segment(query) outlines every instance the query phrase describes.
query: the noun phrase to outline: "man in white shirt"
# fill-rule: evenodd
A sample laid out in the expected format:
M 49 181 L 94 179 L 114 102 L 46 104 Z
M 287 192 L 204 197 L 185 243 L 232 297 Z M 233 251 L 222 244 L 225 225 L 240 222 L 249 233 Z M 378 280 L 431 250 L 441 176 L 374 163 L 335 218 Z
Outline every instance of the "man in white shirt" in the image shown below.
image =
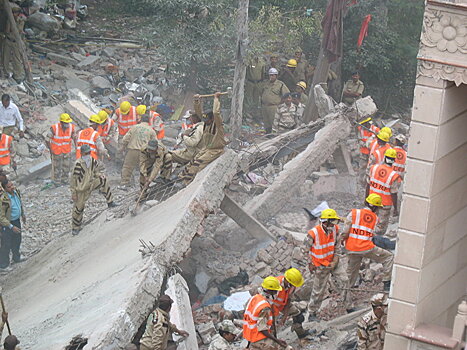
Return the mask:
M 24 137 L 24 125 L 22 117 L 18 108 L 11 100 L 10 96 L 7 94 L 3 94 L 1 99 L 2 103 L 0 106 L 0 126 L 3 126 L 3 133 L 7 135 L 11 135 L 14 128 L 18 126 L 20 137 Z

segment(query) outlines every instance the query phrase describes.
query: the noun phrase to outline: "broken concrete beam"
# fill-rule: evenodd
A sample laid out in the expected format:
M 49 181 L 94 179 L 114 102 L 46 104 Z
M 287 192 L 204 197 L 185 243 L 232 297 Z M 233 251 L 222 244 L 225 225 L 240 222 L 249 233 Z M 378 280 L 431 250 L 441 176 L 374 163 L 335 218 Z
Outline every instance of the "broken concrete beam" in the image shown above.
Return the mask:
M 195 327 L 192 314 L 191 305 L 188 292 L 189 290 L 187 283 L 181 275 L 177 273 L 168 279 L 166 294 L 170 296 L 173 301 L 172 308 L 170 312 L 170 321 L 177 326 L 178 329 L 187 331 L 190 335 L 180 343 L 177 348 L 179 350 L 198 350 L 198 346 Z
M 366 96 L 366 97 L 356 100 L 355 104 L 355 108 L 357 109 L 359 116 L 359 118 L 367 117 L 372 115 L 376 113 L 378 109 L 371 96 Z
M 322 175 L 314 175 L 317 173 L 313 173 L 313 184 L 311 188 L 315 197 L 324 196 L 332 192 L 337 192 L 346 193 L 352 195 L 357 195 L 357 191 L 358 187 L 357 182 L 357 177 L 353 175 L 337 175 L 330 173 Z
M 122 349 L 132 338 L 151 311 L 155 301 L 159 297 L 166 273 L 182 260 L 189 249 L 193 237 L 201 230 L 206 216 L 218 208 L 224 196 L 224 187 L 231 182 L 238 165 L 236 152 L 227 150 L 224 154 L 198 174 L 191 184 L 165 201 L 134 217 L 116 218 L 106 210 L 89 225 L 85 226 L 78 236 L 65 235 L 47 244 L 43 250 L 15 268 L 2 280 L 3 296 L 10 310 L 9 319 L 24 349 L 45 350 L 62 350 L 75 335 L 79 334 L 88 339 L 87 349 Z M 156 246 L 156 252 L 143 258 L 138 250 L 140 246 L 139 238 Z
M 18 179 L 17 181 L 22 184 L 24 184 L 34 179 L 43 174 L 51 169 L 51 161 L 52 160 L 48 159 L 46 160 L 41 162 L 29 168 L 26 174 L 19 174 Z
M 48 58 L 52 61 L 54 61 L 58 63 L 61 63 L 69 65 L 75 65 L 79 62 L 73 58 L 68 56 L 64 56 L 56 53 L 49 52 L 48 54 L 47 52 L 47 58 Z
M 341 143 L 334 153 L 333 156 L 335 163 L 337 169 L 340 174 L 345 174 L 347 173 L 351 175 L 355 175 L 355 171 L 354 170 L 351 162 L 351 158 L 350 154 L 348 150 L 343 143 Z
M 229 196 L 226 193 L 222 203 L 221 201 L 220 209 L 232 219 L 241 227 L 247 231 L 250 235 L 259 241 L 276 240 L 276 237 L 265 227 L 257 220 L 246 212 L 242 207 Z
M 82 102 L 78 100 L 69 100 L 64 107 L 66 111 L 70 114 L 75 123 L 79 125 L 82 129 L 88 127 L 89 123 L 89 118 L 94 112 L 86 105 Z
M 80 90 L 78 89 L 71 89 L 69 92 L 70 96 L 74 99 L 80 100 L 83 103 L 95 114 L 97 114 L 100 110 L 88 96 Z

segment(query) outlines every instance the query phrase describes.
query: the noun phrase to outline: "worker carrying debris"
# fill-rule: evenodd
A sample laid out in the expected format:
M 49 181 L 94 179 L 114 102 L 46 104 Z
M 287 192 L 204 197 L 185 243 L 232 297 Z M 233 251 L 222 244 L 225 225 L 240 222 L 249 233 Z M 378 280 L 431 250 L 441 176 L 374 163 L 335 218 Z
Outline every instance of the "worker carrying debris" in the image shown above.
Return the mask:
M 378 220 L 377 212 L 382 206 L 382 199 L 380 195 L 373 193 L 366 198 L 367 207 L 360 209 L 354 209 L 348 214 L 346 224 L 343 231 L 343 237 L 348 259 L 348 266 L 347 270 L 349 281 L 349 288 L 354 286 L 358 278 L 361 264 L 363 258 L 367 258 L 378 263 L 382 263 L 384 271 L 382 279 L 385 291 L 389 291 L 390 287 L 392 267 L 394 257 L 392 253 L 375 245 L 372 240 Z
M 340 247 L 339 227 L 338 223 L 340 218 L 334 209 L 328 208 L 321 212 L 319 224 L 314 227 L 309 231 L 305 241 L 305 247 L 309 250 L 311 261 L 309 265 L 310 272 L 314 273 L 313 287 L 308 305 L 309 317 L 309 321 L 314 321 L 318 320 L 316 313 L 320 307 L 326 292 L 329 278 L 331 274 L 337 278 L 343 288 L 347 287 L 348 283 L 348 277 L 343 263 L 342 263 L 336 250 Z M 344 292 L 345 305 L 348 309 L 348 293 Z
M 384 163 L 372 165 L 367 172 L 367 180 L 366 195 L 375 193 L 380 195 L 382 199 L 382 208 L 378 211 L 379 222 L 376 234 L 385 235 L 389 223 L 389 219 L 392 206 L 394 209 L 393 215 L 398 217 L 398 193 L 402 179 L 398 173 L 392 168 L 397 157 L 397 151 L 391 148 L 386 150 L 384 156 Z
M 100 117 L 96 114 L 92 114 L 89 119 L 90 125 L 89 127 L 78 132 L 76 146 L 76 158 L 79 159 L 82 153 L 80 148 L 84 145 L 89 145 L 91 152 L 91 157 L 97 160 L 100 158 L 109 158 L 108 150 L 107 151 L 97 130 L 100 122 Z
M 150 315 L 147 320 L 145 331 L 140 341 L 140 350 L 163 350 L 167 349 L 168 340 L 171 333 L 176 333 L 183 337 L 187 337 L 189 336 L 188 332 L 178 329 L 175 325 L 170 322 L 169 315 L 173 301 L 168 295 L 162 295 L 159 299 L 159 307 L 154 310 Z
M 7 171 L 9 170 L 10 166 L 14 169 L 16 169 L 16 163 L 14 159 L 15 152 L 13 145 L 13 137 L 3 133 L 3 128 L 4 127 L 0 126 L 0 169 Z
M 290 91 L 284 82 L 277 79 L 278 75 L 278 70 L 275 68 L 270 68 L 268 74 L 269 72 L 269 81 L 264 83 L 261 93 L 261 97 L 262 115 L 264 127 L 267 134 L 271 133 L 277 107 L 281 102 L 282 96 Z
M 47 135 L 46 143 L 50 151 L 52 167 L 52 180 L 56 185 L 68 183 L 71 167 L 71 163 L 72 141 L 77 142 L 76 128 L 70 115 L 66 113 L 62 113 L 60 116 L 59 122 L 51 126 Z
M 370 153 L 368 161 L 367 168 L 374 164 L 381 164 L 384 156 L 384 152 L 392 146 L 389 143 L 391 134 L 386 131 L 381 130 L 377 135 L 375 139 L 370 142 L 369 147 Z
M 72 235 L 78 235 L 81 229 L 85 205 L 91 194 L 95 190 L 97 190 L 105 196 L 108 207 L 111 208 L 117 206 L 113 201 L 112 195 L 106 176 L 101 172 L 98 161 L 91 156 L 91 147 L 87 144 L 81 145 L 81 152 L 82 156 L 75 162 L 74 168 L 71 177 L 70 187 L 72 199 L 74 204 L 72 214 Z
M 196 155 L 204 148 L 203 141 L 202 143 L 203 138 L 204 122 L 201 121 L 201 116 L 195 113 L 191 113 L 189 119 L 192 125 L 186 128 L 181 134 L 181 143 L 183 144 L 184 148 L 174 150 L 170 152 L 173 162 L 178 163 L 184 165 L 188 163 L 193 160 Z
M 247 304 L 244 315 L 243 336 L 248 342 L 247 348 L 251 350 L 278 350 L 287 347 L 287 343 L 283 340 L 277 338 L 275 320 L 272 303 L 278 292 L 282 290 L 279 280 L 273 276 L 269 276 L 264 279 L 261 286 L 261 291 L 257 294 L 250 298 Z
M 384 340 L 386 331 L 388 298 L 386 293 L 379 293 L 370 298 L 370 303 L 373 309 L 361 317 L 357 326 L 357 337 L 358 337 L 356 350 L 382 350 L 384 346 Z
M 149 141 L 157 139 L 156 133 L 149 125 L 149 116 L 146 114 L 142 114 L 140 123 L 131 127 L 122 139 L 122 146 L 123 150 L 127 149 L 121 175 L 121 183 L 119 188 L 126 189 L 130 184 L 130 182 L 134 169 L 138 167 L 140 163 L 140 152 L 147 147 Z M 144 106 L 138 106 L 141 112 L 141 107 L 146 107 Z
M 396 158 L 393 165 L 393 170 L 396 171 L 401 178 L 402 180 L 404 177 L 407 158 L 407 153 L 404 147 L 407 141 L 407 138 L 402 134 L 400 134 L 395 137 L 395 145 L 393 148 L 396 152 Z
M 140 186 L 142 193 L 141 197 L 144 199 L 148 188 L 151 182 L 155 180 L 158 175 L 160 174 L 161 181 L 165 182 L 169 181 L 172 169 L 172 163 L 171 158 L 166 148 L 160 143 L 154 139 L 149 141 L 147 145 L 140 153 L 139 159 L 140 169 Z
M 110 118 L 109 119 L 109 114 L 106 110 L 102 110 L 98 112 L 99 119 L 100 117 L 100 122 L 97 130 L 105 146 L 106 145 L 110 144 L 115 140 L 116 134 L 116 125 L 114 120 Z
M 291 330 L 295 332 L 300 339 L 306 337 L 309 333 L 308 331 L 304 330 L 302 324 L 304 320 L 303 310 L 299 309 L 297 305 L 291 300 L 297 288 L 302 286 L 304 283 L 304 279 L 300 271 L 295 268 L 291 268 L 285 271 L 284 275 L 276 277 L 279 281 L 282 288 L 277 294 L 272 301 L 273 314 L 276 318 L 282 312 L 282 319 L 281 324 L 284 325 L 289 316 L 292 317 L 293 322 Z
M 196 154 L 193 159 L 184 169 L 180 176 L 186 186 L 188 185 L 200 171 L 224 153 L 224 149 L 226 144 L 224 128 L 220 110 L 220 103 L 219 98 L 222 93 L 218 92 L 214 93 L 213 110 L 203 114 L 200 95 L 194 95 L 194 103 L 195 113 L 202 116 L 203 124 L 203 134 L 202 139 L 203 149 Z
M 214 335 L 210 344 L 208 350 L 234 350 L 234 347 L 230 344 L 235 341 L 236 338 L 241 332 L 233 323 L 231 320 L 223 320 L 218 327 L 218 334 Z

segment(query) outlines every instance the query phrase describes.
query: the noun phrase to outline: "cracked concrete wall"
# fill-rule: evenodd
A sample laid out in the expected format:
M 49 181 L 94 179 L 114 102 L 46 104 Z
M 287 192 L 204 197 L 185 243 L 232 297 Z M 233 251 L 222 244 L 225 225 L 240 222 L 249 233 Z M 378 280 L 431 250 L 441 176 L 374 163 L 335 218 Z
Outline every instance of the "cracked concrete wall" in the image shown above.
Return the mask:
M 68 235 L 47 245 L 42 251 L 24 263 L 8 276 L 3 286 L 4 298 L 8 307 L 12 329 L 21 341 L 23 350 L 61 350 L 76 335 L 81 334 L 89 339 L 85 349 L 115 350 L 120 349 L 129 342 L 150 310 L 160 290 L 166 271 L 175 263 L 179 262 L 188 250 L 193 237 L 201 228 L 205 216 L 218 207 L 224 196 L 224 188 L 231 180 L 237 170 L 238 156 L 232 151 L 228 151 L 198 175 L 192 184 L 164 202 L 133 218 L 112 219 L 107 210 L 75 237 Z M 142 259 L 138 251 L 140 238 L 157 246 L 156 254 Z

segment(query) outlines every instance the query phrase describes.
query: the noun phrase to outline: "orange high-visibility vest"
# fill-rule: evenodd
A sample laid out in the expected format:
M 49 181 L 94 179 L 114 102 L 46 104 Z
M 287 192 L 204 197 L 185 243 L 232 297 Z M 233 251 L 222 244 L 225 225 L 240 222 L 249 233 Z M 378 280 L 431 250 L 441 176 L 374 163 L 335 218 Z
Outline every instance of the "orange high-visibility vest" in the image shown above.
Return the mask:
M 248 303 L 244 313 L 243 336 L 247 341 L 254 343 L 266 338 L 264 334 L 258 331 L 257 324 L 259 317 L 261 311 L 266 308 L 270 308 L 269 318 L 267 324 L 269 327 L 269 331 L 271 330 L 273 323 L 273 317 L 271 305 L 268 301 L 262 294 L 257 294 L 251 298 Z
M 120 112 L 120 108 L 119 108 L 115 111 L 116 119 L 118 125 L 119 133 L 120 135 L 124 136 L 132 126 L 137 124 L 137 118 L 136 107 L 132 106 L 130 109 L 129 113 L 125 115 Z
M 392 167 L 394 171 L 395 171 L 402 177 L 404 174 L 406 165 L 407 155 L 406 151 L 403 148 L 395 146 L 397 147 L 393 147 L 393 149 L 397 151 L 397 156 L 394 163 Z
M 272 301 L 272 305 L 273 315 L 276 316 L 284 309 L 288 302 L 290 296 L 292 295 L 296 288 L 293 286 L 288 287 L 290 288 L 285 288 L 283 284 L 283 282 L 285 278 L 285 276 L 279 276 L 275 278 L 278 279 L 280 283 L 283 288 L 282 290 L 278 292 Z
M 97 131 L 101 137 L 104 144 L 109 144 L 111 140 L 110 140 L 109 136 L 110 130 L 113 126 L 115 123 L 115 121 L 109 118 L 106 122 L 107 123 L 98 125 L 98 127 Z
M 347 239 L 345 247 L 348 251 L 352 251 L 357 252 L 369 250 L 375 247 L 375 245 L 372 240 L 374 233 L 375 228 L 378 221 L 378 218 L 376 214 L 370 210 L 365 208 L 366 209 L 352 209 L 352 222 L 349 235 Z
M 52 139 L 50 141 L 50 148 L 52 153 L 56 155 L 65 154 L 70 153 L 72 149 L 71 144 L 72 146 L 72 136 L 75 131 L 75 125 L 70 123 L 68 128 L 64 131 L 60 122 L 51 126 L 51 128 L 53 135 Z
M 160 114 L 154 111 L 150 111 L 149 114 L 150 115 L 149 124 L 156 132 L 157 133 L 157 137 L 159 140 L 165 137 L 165 127 L 162 119 L 160 116 Z
M 77 159 L 81 157 L 81 153 L 80 150 L 82 145 L 87 144 L 90 146 L 91 150 L 91 155 L 94 159 L 98 160 L 97 147 L 97 140 L 99 136 L 99 133 L 89 126 L 88 128 L 82 130 L 78 133 L 77 142 L 76 157 Z
M 384 154 L 387 149 L 391 148 L 391 145 L 388 143 L 380 147 L 376 140 L 374 140 L 371 145 L 371 151 L 370 155 L 372 155 L 375 159 L 375 162 L 370 164 L 370 160 L 371 156 L 370 157 L 368 161 L 368 166 L 370 166 L 374 164 L 381 164 L 383 159 L 384 159 Z M 374 145 L 373 142 L 377 142 Z
M 11 161 L 10 154 L 10 148 L 12 143 L 13 137 L 5 134 L 2 134 L 0 140 L 0 165 L 6 165 L 10 164 L 10 159 Z
M 382 198 L 382 202 L 383 206 L 389 206 L 393 204 L 390 190 L 392 185 L 394 181 L 401 181 L 400 177 L 392 168 L 385 164 L 375 164 L 370 169 L 370 194 L 373 193 L 379 194 Z
M 364 142 L 366 144 L 368 140 L 375 137 L 375 135 L 361 126 L 357 128 L 360 134 L 360 140 Z M 360 149 L 361 154 L 370 154 L 370 151 L 368 147 L 364 146 L 363 145 Z M 378 133 L 380 130 L 377 126 L 373 125 L 371 125 L 369 129 L 376 133 Z
M 312 261 L 315 266 L 328 266 L 333 261 L 335 248 L 335 244 L 339 228 L 339 226 L 335 225 L 330 233 L 326 234 L 322 226 L 321 225 L 317 225 L 307 233 L 313 238 L 313 243 L 310 249 L 310 254 Z

